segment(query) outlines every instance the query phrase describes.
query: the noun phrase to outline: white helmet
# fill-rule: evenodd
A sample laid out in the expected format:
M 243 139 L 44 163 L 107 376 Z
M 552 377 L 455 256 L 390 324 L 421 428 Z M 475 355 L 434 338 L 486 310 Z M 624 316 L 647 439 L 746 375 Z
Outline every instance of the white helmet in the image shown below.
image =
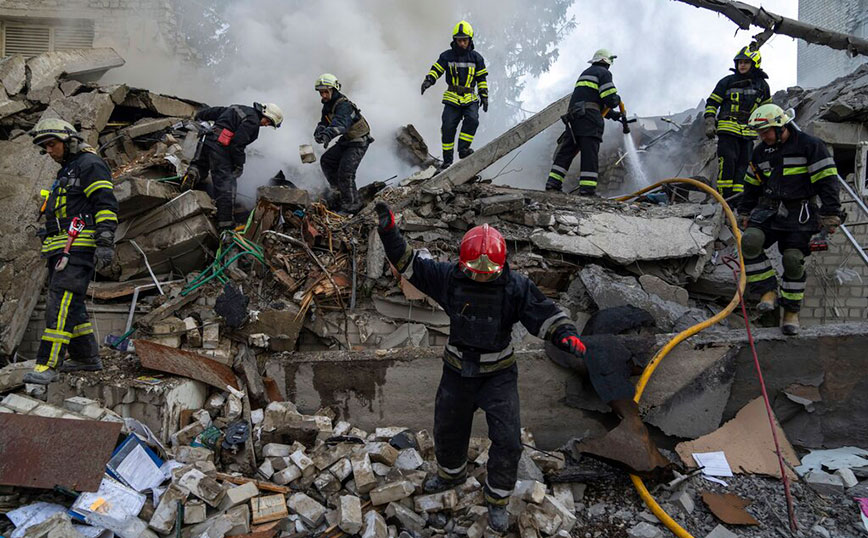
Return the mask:
M 608 49 L 600 49 L 595 52 L 593 58 L 587 62 L 593 64 L 593 63 L 602 62 L 608 65 L 612 65 L 613 61 L 617 56 L 612 54 Z
M 262 112 L 263 116 L 269 119 L 275 129 L 281 126 L 283 119 L 283 113 L 279 106 L 274 103 L 263 103 L 262 106 Z

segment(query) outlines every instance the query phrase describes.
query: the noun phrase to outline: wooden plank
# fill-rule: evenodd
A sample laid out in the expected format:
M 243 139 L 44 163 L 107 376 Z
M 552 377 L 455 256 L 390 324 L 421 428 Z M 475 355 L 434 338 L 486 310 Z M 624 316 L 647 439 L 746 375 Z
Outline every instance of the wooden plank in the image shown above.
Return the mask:
M 215 477 L 219 480 L 230 482 L 237 485 L 242 485 L 246 483 L 252 482 L 256 485 L 258 489 L 265 491 L 269 491 L 277 493 L 287 494 L 291 492 L 290 487 L 280 486 L 269 482 L 243 477 L 235 476 L 224 473 L 218 472 Z

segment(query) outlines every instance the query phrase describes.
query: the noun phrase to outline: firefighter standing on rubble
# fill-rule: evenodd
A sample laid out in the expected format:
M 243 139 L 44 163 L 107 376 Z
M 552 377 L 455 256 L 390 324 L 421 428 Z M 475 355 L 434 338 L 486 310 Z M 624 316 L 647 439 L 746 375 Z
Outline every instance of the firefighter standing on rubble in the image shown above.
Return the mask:
M 497 230 L 487 224 L 470 229 L 461 241 L 459 263 L 433 261 L 426 250 L 414 250 L 406 244 L 387 205 L 377 203 L 378 231 L 388 258 L 400 275 L 443 307 L 450 319 L 450 336 L 444 352 L 444 367 L 435 402 L 434 435 L 438 473 L 425 482 L 424 491 L 430 493 L 445 490 L 464 482 L 467 475 L 467 453 L 474 412 L 480 408 L 485 411 L 491 443 L 484 491 L 489 513 L 489 525 L 497 532 L 506 532 L 508 525 L 507 503 L 514 487 L 521 452 L 517 367 L 511 341 L 512 326 L 519 321 L 532 335 L 551 341 L 557 348 L 581 357 L 585 348 L 572 321 L 526 277 L 509 270 L 505 240 Z M 634 416 L 647 439 L 647 431 L 638 416 L 638 408 L 627 394 L 624 402 L 611 402 L 624 419 Z M 634 430 L 635 422 L 625 420 L 629 430 L 621 430 L 621 440 Z M 653 453 L 662 461 L 662 456 L 651 446 Z
M 436 83 L 440 76 L 445 74 L 447 88 L 442 97 L 444 107 L 441 120 L 442 170 L 453 164 L 456 130 L 461 122 L 461 130 L 458 136 L 458 155 L 461 160 L 474 152 L 470 147 L 479 124 L 479 112 L 480 102 L 484 112 L 489 111 L 487 71 L 482 55 L 474 49 L 473 38 L 473 27 L 466 21 L 462 20 L 455 25 L 452 34 L 453 39 L 449 50 L 443 52 L 433 64 L 421 85 L 421 94 Z M 478 97 L 474 89 L 474 85 L 478 91 Z
M 283 113 L 275 103 L 253 103 L 253 107 L 237 104 L 226 107 L 207 107 L 197 112 L 194 118 L 198 121 L 213 121 L 213 127 L 206 132 L 197 157 L 190 165 L 182 183 L 183 188 L 192 188 L 210 172 L 212 180 L 213 194 L 217 211 L 217 228 L 221 233 L 235 228 L 234 210 L 237 188 L 237 180 L 242 173 L 246 158 L 245 148 L 258 138 L 260 127 L 267 126 L 279 128 L 283 120 Z
M 810 255 L 810 242 L 813 235 L 822 230 L 832 234 L 843 221 L 838 189 L 839 178 L 835 163 L 822 140 L 804 133 L 796 127 L 791 116 L 775 104 L 766 104 L 756 109 L 749 118 L 749 126 L 758 133 L 761 141 L 754 150 L 746 176 L 744 193 L 738 208 L 741 226 L 744 230 L 741 241 L 749 290 L 762 296 L 756 310 L 763 312 L 772 311 L 776 306 L 778 287 L 777 276 L 764 250 L 776 243 L 782 256 L 783 272 L 778 303 L 783 308 L 782 331 L 785 335 L 796 335 L 799 330 L 799 313 L 806 282 L 805 257 Z M 815 202 L 818 197 L 820 206 Z
M 109 167 L 84 140 L 70 123 L 50 117 L 39 121 L 32 131 L 33 141 L 61 167 L 50 190 L 43 193 L 46 197 L 41 212 L 46 218 L 45 228 L 39 233 L 43 239 L 41 251 L 48 264 L 49 282 L 46 298 L 45 327 L 37 354 L 35 369 L 25 375 L 24 382 L 47 385 L 57 378 L 57 371 L 102 370 L 98 346 L 86 308 L 85 297 L 94 270 L 110 266 L 114 255 L 114 235 L 117 224 L 118 204 L 113 192 L 112 176 Z M 64 360 L 68 350 L 69 358 Z
M 566 115 L 562 117 L 566 127 L 564 133 L 559 137 L 552 167 L 544 189 L 562 191 L 565 176 L 575 156 L 580 152 L 579 196 L 595 196 L 598 179 L 598 153 L 604 130 L 603 113 L 608 108 L 607 118 L 618 122 L 621 118 L 621 114 L 618 110 L 621 100 L 613 83 L 612 75 L 609 69 L 616 57 L 605 49 L 598 49 L 588 63 L 592 65 L 582 72 L 575 85 Z
M 756 133 L 747 125 L 750 115 L 757 107 L 770 102 L 770 89 L 766 80 L 768 76 L 761 68 L 761 53 L 746 45 L 733 59 L 735 65 L 733 73 L 720 80 L 707 100 L 704 116 L 706 137 L 713 139 L 717 134 L 718 140 L 717 152 L 718 164 L 717 189 L 725 199 L 742 192 L 744 188 L 743 180 L 753 148 Z
M 355 180 L 357 170 L 369 146 L 374 140 L 370 135 L 370 126 L 356 105 L 340 92 L 341 84 L 333 74 L 325 73 L 318 78 L 314 88 L 319 92 L 323 106 L 321 118 L 314 131 L 314 140 L 326 147 L 337 137 L 341 137 L 336 144 L 327 150 L 320 159 L 321 167 L 328 183 L 332 189 L 338 190 L 339 203 L 331 203 L 332 208 L 350 214 L 357 212 L 363 205 Z

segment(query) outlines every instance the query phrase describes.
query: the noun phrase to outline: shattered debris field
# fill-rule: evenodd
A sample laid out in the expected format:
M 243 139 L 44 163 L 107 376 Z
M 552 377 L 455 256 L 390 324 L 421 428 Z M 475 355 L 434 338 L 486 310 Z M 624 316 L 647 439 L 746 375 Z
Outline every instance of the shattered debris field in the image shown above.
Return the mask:
M 651 195 L 618 200 L 496 185 L 480 178 L 488 167 L 559 120 L 565 99 L 510 129 L 509 147 L 497 139 L 443 172 L 429 164 L 427 152 L 415 147 L 417 171 L 388 185 L 376 182 L 360 189 L 365 207 L 353 215 L 334 213 L 319 193 L 299 188 L 282 174 L 262 183 L 249 206 L 235 208 L 242 229 L 220 238 L 215 227 L 215 203 L 206 191 L 178 188 L 202 135 L 193 117 L 201 103 L 123 85 L 101 85 L 96 75 L 124 62 L 111 48 L 0 59 L 0 179 L 6 209 L 22 218 L 0 220 L 0 535 L 16 537 L 204 537 L 361 536 L 365 538 L 429 538 L 433 536 L 490 537 L 485 493 L 491 444 L 482 412 L 477 412 L 469 444 L 466 482 L 429 494 L 422 485 L 436 473 L 433 407 L 451 325 L 446 311 L 393 270 L 378 234 L 374 202 L 388 202 L 408 244 L 441 261 L 456 261 L 463 233 L 484 222 L 498 228 L 507 243 L 509 269 L 526 276 L 576 324 L 581 334 L 613 352 L 566 361 L 518 323 L 513 329 L 522 422 L 518 483 L 508 502 L 510 537 L 664 537 L 672 534 L 641 498 L 618 456 L 592 457 L 579 446 L 612 430 L 620 419 L 597 395 L 588 378 L 587 360 L 610 361 L 630 373 L 631 384 L 672 337 L 723 311 L 737 294 L 738 249 L 723 206 L 704 190 L 688 184 L 667 184 Z M 859 536 L 868 532 L 868 367 L 868 322 L 815 323 L 791 337 L 782 336 L 776 314 L 748 313 L 800 532 L 792 533 L 773 436 L 740 307 L 718 323 L 681 343 L 661 362 L 638 401 L 641 417 L 670 466 L 643 481 L 664 512 L 694 537 Z M 65 373 L 48 385 L 25 384 L 44 324 L 46 269 L 36 232 L 40 190 L 50 187 L 58 168 L 34 146 L 28 131 L 46 116 L 73 122 L 109 166 L 119 207 L 114 262 L 96 274 L 86 294 L 104 362 L 102 371 Z M 868 136 L 850 128 L 868 121 L 868 66 L 824 89 L 798 91 L 803 127 L 841 135 L 832 145 L 867 147 Z M 646 148 L 653 153 L 700 137 L 698 115 Z M 692 147 L 691 176 L 708 177 L 713 152 L 706 141 Z M 615 189 L 631 179 L 603 156 Z M 420 135 L 409 125 L 397 138 L 418 147 Z M 637 126 L 638 138 L 658 136 Z M 611 328 L 597 322 L 608 311 Z

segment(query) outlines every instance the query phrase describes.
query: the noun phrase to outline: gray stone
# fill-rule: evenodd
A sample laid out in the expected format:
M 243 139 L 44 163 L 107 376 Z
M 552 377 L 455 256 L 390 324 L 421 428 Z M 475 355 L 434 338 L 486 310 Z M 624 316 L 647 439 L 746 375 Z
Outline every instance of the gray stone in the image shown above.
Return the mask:
M 160 502 L 149 522 L 150 527 L 160 533 L 166 534 L 172 531 L 176 522 L 179 502 L 183 503 L 187 498 L 189 492 L 175 484 L 171 484 L 160 498 Z
M 14 96 L 21 92 L 24 88 L 26 81 L 26 61 L 24 56 L 18 55 L 15 55 L 0 59 L 0 82 L 9 96 Z
M 560 530 L 571 531 L 576 524 L 577 520 L 573 506 L 566 507 L 553 496 L 547 494 L 540 506 L 549 513 L 558 515 L 562 521 L 560 528 Z
M 6 395 L 0 403 L 5 407 L 19 414 L 28 414 L 42 404 L 42 402 L 38 400 L 29 397 L 14 393 L 11 393 Z
M 74 80 L 65 80 L 60 83 L 59 87 L 64 96 L 68 97 L 74 95 L 80 91 L 84 86 L 80 81 Z
M 387 538 L 389 534 L 385 520 L 376 510 L 370 510 L 364 514 L 364 525 L 362 533 L 362 538 Z
M 338 512 L 339 526 L 341 530 L 351 535 L 358 534 L 364 524 L 363 520 L 361 506 L 361 502 L 358 497 L 350 495 L 342 495 L 339 499 Z
M 843 493 L 844 487 L 844 482 L 841 476 L 831 474 L 818 470 L 814 470 L 804 475 L 803 480 L 813 489 L 819 493 L 826 495 L 834 495 Z
M 369 494 L 371 502 L 375 506 L 394 502 L 409 497 L 416 490 L 413 484 L 407 480 L 399 480 L 401 481 L 391 482 L 371 490 Z
M 628 536 L 635 538 L 662 538 L 663 534 L 659 528 L 647 522 L 640 522 L 628 530 Z
M 310 205 L 310 195 L 306 190 L 281 186 L 260 186 L 257 190 L 257 199 L 262 200 L 281 205 L 292 205 L 304 207 Z
M 691 495 L 686 491 L 681 491 L 674 495 L 670 498 L 670 502 L 687 514 L 692 513 L 695 508 L 695 504 L 693 499 Z
M 702 231 L 691 219 L 675 217 L 649 218 L 616 213 L 600 213 L 589 215 L 580 221 L 577 235 L 564 235 L 554 232 L 539 230 L 531 234 L 530 239 L 533 244 L 542 249 L 595 258 L 606 258 L 622 265 L 628 265 L 638 261 L 650 261 L 708 255 L 707 248 L 716 236 Z
M 840 478 L 845 488 L 850 488 L 854 487 L 859 484 L 859 481 L 852 470 L 848 468 L 842 468 L 835 471 L 834 475 Z
M 736 534 L 728 530 L 727 528 L 720 524 L 718 524 L 711 532 L 707 534 L 705 538 L 735 538 L 738 536 Z
M 0 86 L 0 119 L 2 119 L 27 109 L 27 104 L 25 102 L 9 99 Z
M 219 508 L 221 510 L 227 510 L 243 503 L 247 503 L 251 498 L 255 497 L 260 493 L 255 483 L 251 482 L 247 482 L 247 483 L 233 487 L 227 489 Z
M 606 512 L 606 505 L 603 503 L 596 503 L 588 508 L 588 514 L 592 517 L 598 517 L 604 515 Z
M 683 306 L 688 306 L 689 295 L 686 289 L 679 286 L 673 285 L 654 275 L 647 274 L 639 276 L 638 280 L 643 289 L 648 293 L 659 297 L 667 301 L 674 302 Z
M 295 493 L 289 499 L 287 503 L 288 507 L 301 518 L 304 523 L 310 527 L 316 527 L 320 525 L 324 519 L 326 508 L 315 500 L 303 493 Z
M 531 480 L 539 482 L 544 482 L 545 480 L 543 473 L 531 457 L 528 450 L 524 449 L 520 458 L 518 466 L 517 477 L 520 480 Z
M 367 270 L 367 276 L 372 279 L 377 279 L 383 276 L 384 272 L 384 266 L 386 258 L 385 251 L 376 229 L 372 228 L 369 234 L 368 239 L 367 262 L 366 266 Z
M 386 509 L 386 513 L 387 517 L 398 519 L 403 528 L 417 533 L 421 533 L 425 526 L 427 518 L 420 515 L 400 504 L 396 502 L 390 502 Z
M 481 214 L 487 216 L 495 215 L 503 213 L 520 211 L 524 206 L 524 194 L 506 194 L 498 195 L 482 198 L 477 201 L 479 205 Z
M 0 393 L 4 393 L 20 387 L 24 385 L 23 378 L 28 372 L 32 371 L 36 363 L 35 359 L 16 363 L 12 363 L 0 368 Z
M 397 458 L 395 464 L 398 469 L 409 471 L 417 469 L 424 463 L 424 461 L 415 448 L 407 448 L 406 449 L 400 450 Z

